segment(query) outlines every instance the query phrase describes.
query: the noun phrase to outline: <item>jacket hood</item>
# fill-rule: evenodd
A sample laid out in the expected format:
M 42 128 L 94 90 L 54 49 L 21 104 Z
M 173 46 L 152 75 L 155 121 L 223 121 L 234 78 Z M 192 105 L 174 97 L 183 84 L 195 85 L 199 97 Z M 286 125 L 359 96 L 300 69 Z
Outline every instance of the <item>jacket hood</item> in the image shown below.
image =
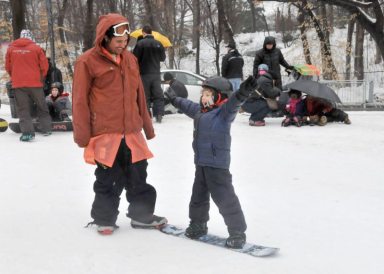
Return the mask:
M 274 37 L 270 36 L 269 36 L 265 38 L 263 46 L 264 50 L 267 50 L 266 45 L 269 44 L 273 44 L 273 46 L 272 50 L 276 48 L 276 41 Z
M 23 47 L 24 47 L 30 44 L 36 44 L 33 41 L 27 38 L 20 38 L 16 40 L 12 43 L 14 45 L 12 46 Z
M 95 47 L 101 48 L 102 42 L 104 38 L 105 34 L 110 27 L 120 23 L 128 22 L 128 19 L 123 16 L 119 14 L 113 13 L 108 13 L 110 14 L 102 15 L 99 17 L 96 29 L 96 36 L 94 44 L 95 44 Z

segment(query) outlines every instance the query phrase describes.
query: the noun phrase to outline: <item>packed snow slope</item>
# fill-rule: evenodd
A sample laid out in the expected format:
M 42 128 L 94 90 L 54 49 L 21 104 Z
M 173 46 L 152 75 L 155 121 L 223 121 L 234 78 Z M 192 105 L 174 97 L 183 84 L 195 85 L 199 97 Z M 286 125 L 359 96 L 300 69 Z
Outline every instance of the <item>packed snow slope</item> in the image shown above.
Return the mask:
M 384 274 L 382 259 L 384 252 L 384 223 L 382 218 L 384 210 L 384 112 L 350 112 L 352 125 L 330 124 L 324 127 L 280 127 L 281 118 L 268 118 L 266 127 L 260 128 L 248 127 L 248 115 L 239 114 L 232 127 L 232 160 L 231 169 L 234 185 L 241 202 L 248 225 L 247 236 L 249 242 L 280 247 L 279 255 L 268 258 L 257 258 L 192 241 L 168 236 L 154 230 L 133 229 L 125 215 L 127 203 L 123 192 L 118 221 L 120 228 L 113 236 L 99 236 L 94 227 L 83 228 L 91 219 L 89 214 L 93 198 L 94 167 L 84 163 L 82 157 L 83 151 L 73 143 L 72 132 L 56 133 L 48 137 L 37 134 L 35 141 L 21 144 L 18 134 L 8 131 L 0 134 L 1 149 L 0 158 L 0 273 L 8 274 L 121 273 L 229 273 L 273 273 L 280 274 L 317 273 Z M 148 143 L 156 158 L 149 160 L 148 181 L 156 187 L 158 194 L 156 213 L 167 217 L 170 223 L 180 226 L 188 226 L 188 206 L 194 175 L 193 153 L 191 145 L 193 126 L 192 120 L 180 114 L 165 116 L 163 124 L 155 124 L 157 137 Z M 227 232 L 223 220 L 216 207 L 212 204 L 209 231 L 214 234 L 225 236 Z M 0 110 L 0 117 L 11 121 L 9 107 L 4 104 Z

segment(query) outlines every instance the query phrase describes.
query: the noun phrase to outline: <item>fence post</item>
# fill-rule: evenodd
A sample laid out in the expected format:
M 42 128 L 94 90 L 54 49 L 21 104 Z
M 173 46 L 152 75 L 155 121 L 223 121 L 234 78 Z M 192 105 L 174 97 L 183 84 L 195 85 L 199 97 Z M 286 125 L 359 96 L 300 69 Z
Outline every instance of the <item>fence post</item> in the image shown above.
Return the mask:
M 368 103 L 373 103 L 374 86 L 374 83 L 375 82 L 371 81 L 369 83 L 369 90 L 368 99 Z

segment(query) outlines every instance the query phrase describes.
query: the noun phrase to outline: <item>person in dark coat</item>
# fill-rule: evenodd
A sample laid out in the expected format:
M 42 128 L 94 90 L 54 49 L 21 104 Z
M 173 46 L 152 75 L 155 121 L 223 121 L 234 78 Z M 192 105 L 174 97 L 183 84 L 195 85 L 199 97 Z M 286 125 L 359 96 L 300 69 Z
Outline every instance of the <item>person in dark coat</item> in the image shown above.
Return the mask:
M 134 48 L 133 53 L 136 57 L 138 61 L 140 69 L 140 73 L 146 96 L 148 109 L 150 109 L 151 102 L 153 102 L 153 115 L 158 123 L 161 123 L 164 112 L 164 98 L 163 91 L 161 87 L 160 68 L 160 62 L 165 61 L 166 57 L 164 48 L 160 42 L 154 39 L 152 32 L 152 28 L 147 25 L 142 28 L 143 39 L 139 40 Z
M 268 35 L 264 41 L 263 48 L 257 51 L 254 59 L 253 72 L 254 76 L 256 77 L 258 73 L 258 68 L 260 64 L 266 64 L 269 68 L 269 72 L 276 74 L 276 79 L 275 86 L 281 90 L 282 90 L 282 82 L 281 78 L 280 65 L 284 66 L 287 69 L 293 70 L 295 68 L 288 64 L 283 55 L 280 49 L 276 48 L 276 41 L 274 37 Z
M 176 93 L 171 89 L 165 93 L 173 105 L 181 110 L 188 116 L 194 120 L 193 146 L 194 152 L 194 159 L 196 170 L 189 210 L 190 225 L 186 230 L 185 235 L 190 238 L 195 239 L 207 234 L 207 223 L 209 219 L 209 204 L 211 196 L 223 217 L 229 233 L 225 246 L 232 248 L 242 248 L 246 241 L 246 224 L 239 200 L 235 193 L 232 183 L 232 176 L 229 170 L 230 162 L 230 151 L 231 143 L 230 128 L 242 103 L 256 87 L 256 80 L 251 76 L 241 85 L 239 90 L 230 96 L 232 89 L 231 83 L 223 77 L 214 76 L 205 80 L 202 85 L 202 95 L 199 104 L 183 98 L 177 97 Z
M 231 42 L 226 46 L 228 49 L 228 53 L 223 57 L 222 61 L 222 65 L 221 72 L 222 76 L 226 78 L 231 82 L 233 89 L 233 91 L 237 91 L 240 85 L 243 78 L 243 71 L 244 61 L 241 54 L 240 54 L 236 48 L 236 44 L 232 42 Z
M 172 88 L 175 92 L 177 96 L 183 98 L 187 98 L 188 96 L 188 92 L 184 84 L 176 79 L 174 78 L 173 74 L 169 72 L 165 72 L 163 76 L 164 82 L 169 85 L 169 88 Z M 170 103 L 168 102 L 170 101 L 166 102 L 164 103 L 166 104 Z
M 51 58 L 47 57 L 48 62 L 48 66 L 49 65 L 47 74 L 45 79 L 44 88 L 44 92 L 45 96 L 48 96 L 51 92 L 51 87 L 52 83 L 58 83 L 56 82 L 63 84 L 62 74 L 61 70 L 56 67 L 56 65 L 51 62 Z
M 249 126 L 265 126 L 265 122 L 264 118 L 272 111 L 271 107 L 266 100 L 274 100 L 277 106 L 276 97 L 280 95 L 280 90 L 273 85 L 276 80 L 276 76 L 272 72 L 270 73 L 267 64 L 260 64 L 258 70 L 257 77 L 257 81 L 258 85 L 257 88 L 257 92 L 252 93 L 250 99 L 249 97 L 242 106 L 242 110 L 251 114 L 249 121 Z

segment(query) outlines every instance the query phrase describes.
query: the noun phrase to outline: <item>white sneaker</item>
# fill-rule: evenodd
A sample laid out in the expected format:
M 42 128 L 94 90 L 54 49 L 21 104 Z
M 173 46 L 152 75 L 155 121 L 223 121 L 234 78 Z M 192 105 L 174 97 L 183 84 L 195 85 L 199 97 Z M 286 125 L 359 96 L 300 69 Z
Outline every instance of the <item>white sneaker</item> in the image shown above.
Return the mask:
M 113 233 L 117 228 L 117 226 L 103 226 L 99 225 L 97 228 L 97 232 L 100 234 L 105 235 L 109 235 L 113 234 Z

